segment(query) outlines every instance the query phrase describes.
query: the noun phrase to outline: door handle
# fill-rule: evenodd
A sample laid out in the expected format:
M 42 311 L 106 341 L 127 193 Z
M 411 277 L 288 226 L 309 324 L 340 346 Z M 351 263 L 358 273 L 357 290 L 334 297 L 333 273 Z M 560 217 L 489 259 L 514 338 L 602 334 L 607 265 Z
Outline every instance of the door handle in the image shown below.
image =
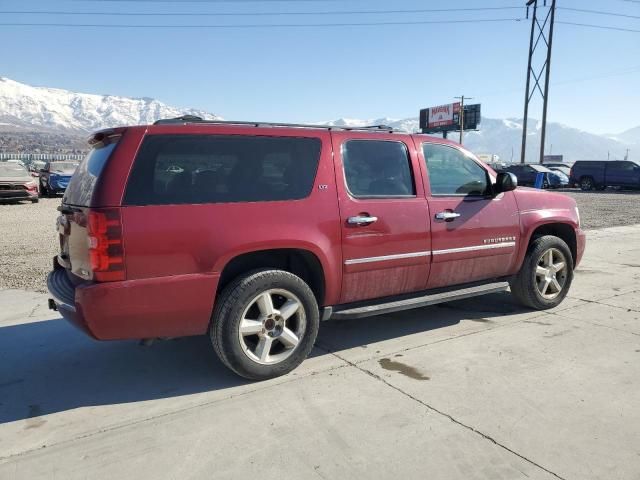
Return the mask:
M 379 217 L 364 215 L 360 216 L 357 216 L 349 217 L 347 221 L 349 225 L 363 226 L 371 224 L 377 221 Z
M 461 216 L 461 214 L 454 212 L 447 211 L 443 212 L 440 212 L 435 215 L 436 220 L 444 220 L 448 222 L 452 221 L 457 218 Z

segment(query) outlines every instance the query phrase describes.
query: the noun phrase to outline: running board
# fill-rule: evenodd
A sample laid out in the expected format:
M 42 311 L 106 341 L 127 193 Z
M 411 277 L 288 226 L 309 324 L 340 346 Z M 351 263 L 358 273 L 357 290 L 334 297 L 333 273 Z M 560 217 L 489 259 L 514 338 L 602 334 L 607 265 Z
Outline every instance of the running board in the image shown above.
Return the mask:
M 495 282 L 471 287 L 461 288 L 439 293 L 435 293 L 377 304 L 361 306 L 339 310 L 335 306 L 329 319 L 336 320 L 356 319 L 371 316 L 380 315 L 417 308 L 488 294 L 502 292 L 507 290 L 509 286 L 508 282 Z

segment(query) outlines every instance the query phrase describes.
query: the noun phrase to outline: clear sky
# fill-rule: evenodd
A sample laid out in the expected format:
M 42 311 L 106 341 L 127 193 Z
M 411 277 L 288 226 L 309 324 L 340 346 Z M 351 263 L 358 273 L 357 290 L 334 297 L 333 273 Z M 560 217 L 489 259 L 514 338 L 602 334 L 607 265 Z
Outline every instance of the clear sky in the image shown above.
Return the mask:
M 415 117 L 421 107 L 447 103 L 463 93 L 482 103 L 485 117 L 522 117 L 530 22 L 478 22 L 489 19 L 525 18 L 525 9 L 369 14 L 320 14 L 316 12 L 507 7 L 524 5 L 526 0 L 234 0 L 164 1 L 0 0 L 0 75 L 30 84 L 63 88 L 81 92 L 157 98 L 172 105 L 204 109 L 233 120 L 321 121 L 342 118 Z M 640 33 L 557 24 L 554 42 L 549 119 L 597 133 L 615 133 L 640 125 Z M 559 0 L 558 21 L 595 24 L 640 31 L 640 0 Z M 418 22 L 440 20 L 471 20 L 471 23 L 317 27 L 183 28 L 127 28 L 14 26 L 9 23 L 123 24 L 134 25 L 227 25 L 395 22 Z M 16 11 L 131 13 L 310 13 L 305 15 L 252 16 L 129 16 L 9 14 Z M 572 7 L 628 15 L 624 17 L 565 10 Z M 540 118 L 542 108 L 533 106 L 530 116 Z

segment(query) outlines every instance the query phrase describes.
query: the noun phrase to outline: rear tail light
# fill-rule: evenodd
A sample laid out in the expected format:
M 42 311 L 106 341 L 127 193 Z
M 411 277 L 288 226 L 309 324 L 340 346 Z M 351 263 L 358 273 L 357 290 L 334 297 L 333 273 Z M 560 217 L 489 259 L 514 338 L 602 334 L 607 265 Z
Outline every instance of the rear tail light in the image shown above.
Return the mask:
M 122 227 L 119 208 L 90 210 L 87 219 L 87 227 L 89 247 L 89 262 L 95 281 L 116 281 L 125 279 L 124 253 L 122 235 Z

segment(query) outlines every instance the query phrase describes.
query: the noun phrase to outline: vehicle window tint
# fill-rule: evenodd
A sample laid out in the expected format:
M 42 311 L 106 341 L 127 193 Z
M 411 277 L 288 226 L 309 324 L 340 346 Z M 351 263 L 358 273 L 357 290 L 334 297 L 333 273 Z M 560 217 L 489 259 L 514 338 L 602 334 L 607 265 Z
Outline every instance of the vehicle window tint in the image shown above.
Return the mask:
M 443 145 L 425 143 L 423 147 L 423 151 L 429 176 L 432 195 L 484 195 L 488 187 L 488 180 L 486 171 L 473 160 L 456 148 Z
M 130 205 L 275 201 L 301 199 L 310 195 L 319 161 L 321 141 L 316 138 L 221 135 L 155 135 L 146 138 L 136 159 L 125 194 L 125 204 Z
M 342 152 L 346 183 L 351 194 L 356 198 L 369 197 L 381 197 L 386 198 L 415 196 L 415 187 L 407 148 L 403 143 L 394 141 L 362 140 L 350 140 L 343 145 Z
M 62 202 L 70 205 L 89 206 L 96 182 L 102 171 L 107 161 L 117 144 L 111 143 L 104 146 L 92 149 L 89 153 L 76 169 L 65 192 Z M 45 168 L 49 168 L 49 162 Z
M 633 171 L 636 166 L 634 163 L 630 162 L 613 162 L 613 164 L 614 168 L 623 171 Z

